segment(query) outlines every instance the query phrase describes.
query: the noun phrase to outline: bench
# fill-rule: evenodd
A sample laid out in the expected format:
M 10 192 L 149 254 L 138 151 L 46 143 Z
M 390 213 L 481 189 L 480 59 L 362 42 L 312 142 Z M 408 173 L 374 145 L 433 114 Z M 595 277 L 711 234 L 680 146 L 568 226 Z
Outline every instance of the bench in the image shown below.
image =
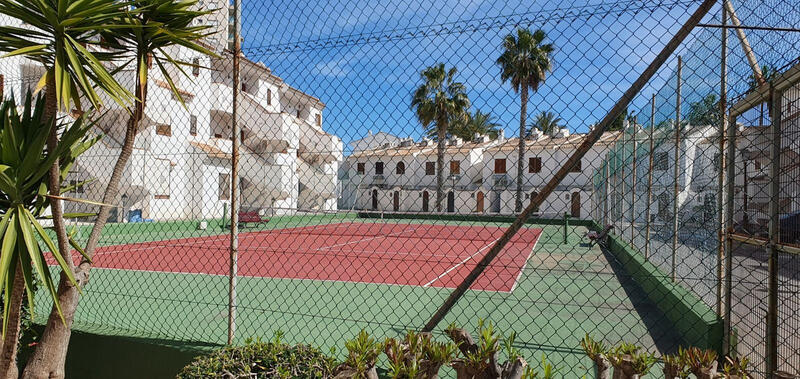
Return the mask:
M 249 210 L 245 211 L 238 211 L 238 222 L 240 226 L 247 224 L 257 224 L 268 223 L 270 220 L 261 216 L 257 210 Z

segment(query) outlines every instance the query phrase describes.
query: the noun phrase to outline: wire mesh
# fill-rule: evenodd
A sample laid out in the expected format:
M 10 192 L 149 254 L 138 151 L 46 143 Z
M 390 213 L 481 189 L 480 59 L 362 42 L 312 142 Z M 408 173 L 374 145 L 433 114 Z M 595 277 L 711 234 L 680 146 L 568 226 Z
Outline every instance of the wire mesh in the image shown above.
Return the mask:
M 231 209 L 238 214 L 237 342 L 282 330 L 287 340 L 337 348 L 362 329 L 387 338 L 422 327 L 501 235 L 523 206 L 529 204 L 697 7 L 700 1 L 434 2 L 423 0 L 383 2 L 308 1 L 242 2 L 241 64 L 237 119 L 241 133 L 233 135 L 233 9 L 226 0 L 200 1 L 196 6 L 216 10 L 195 22 L 216 31 L 203 42 L 218 55 L 209 56 L 176 46 L 170 53 L 197 66 L 165 76 L 153 70 L 142 126 L 93 264 L 92 276 L 75 317 L 75 329 L 203 343 L 225 343 L 228 325 Z M 663 355 L 692 344 L 749 357 L 758 376 L 767 374 L 768 275 L 778 275 L 778 369 L 798 372 L 797 255 L 780 251 L 777 272 L 768 270 L 769 203 L 778 200 L 781 244 L 797 245 L 800 205 L 798 190 L 798 86 L 784 90 L 779 197 L 770 193 L 772 103 L 766 98 L 736 118 L 734 137 L 725 129 L 729 106 L 760 89 L 757 70 L 767 83 L 796 67 L 800 34 L 792 30 L 800 16 L 790 2 L 742 0 L 718 3 L 544 202 L 446 317 L 439 329 L 451 322 L 472 327 L 480 317 L 517 334 L 515 344 L 532 362 L 544 352 L 566 378 L 592 374 L 592 367 L 577 343 L 587 333 L 612 344 L 627 340 Z M 67 182 L 92 181 L 67 195 L 100 201 L 124 140 L 127 111 L 111 102 L 97 116 L 98 143 L 80 157 Z M 38 83 L 44 68 L 22 57 L 0 58 L 4 95 L 17 96 Z M 503 52 L 512 56 L 538 53 L 533 71 L 514 66 L 504 75 Z M 86 243 L 93 219 L 73 219 L 77 239 Z M 69 212 L 96 211 L 96 205 L 65 203 Z M 613 227 L 609 240 L 597 244 L 591 238 L 609 225 Z M 121 69 L 114 77 L 131 86 L 134 72 Z M 239 154 L 239 178 L 232 177 L 232 156 Z M 183 107 L 170 89 L 169 78 L 187 102 Z M 240 204 L 233 204 L 232 181 L 238 182 Z M 47 315 L 50 303 L 37 302 L 38 315 Z M 731 191 L 733 220 L 725 219 Z M 736 140 L 734 156 L 727 154 L 731 139 Z M 520 128 L 522 97 L 527 110 Z

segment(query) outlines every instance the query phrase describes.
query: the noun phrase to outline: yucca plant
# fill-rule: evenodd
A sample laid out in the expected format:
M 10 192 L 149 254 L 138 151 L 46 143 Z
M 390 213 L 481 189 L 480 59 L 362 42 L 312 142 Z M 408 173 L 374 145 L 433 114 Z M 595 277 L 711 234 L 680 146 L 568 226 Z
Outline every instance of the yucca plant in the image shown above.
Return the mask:
M 337 377 L 352 378 L 359 378 L 378 379 L 376 365 L 378 356 L 383 349 L 383 344 L 378 342 L 365 331 L 362 329 L 356 337 L 345 342 L 345 346 L 348 351 L 347 357 L 344 363 L 337 368 Z
M 596 377 L 599 379 L 608 379 L 610 375 L 610 371 L 611 363 L 607 357 L 607 351 L 608 349 L 602 341 L 596 341 L 587 333 L 584 338 L 580 342 L 580 344 L 587 356 L 593 361 L 596 373 Z
M 744 357 L 735 357 L 733 358 L 729 357 L 725 357 L 725 361 L 723 367 L 723 371 L 725 379 L 747 379 L 751 377 L 748 371 L 749 359 Z
M 679 378 L 681 379 L 688 378 L 690 373 L 687 363 L 686 350 L 679 346 L 677 353 L 673 355 L 664 355 L 662 358 L 664 364 L 663 371 L 666 379 L 672 379 Z
M 16 352 L 21 306 L 23 295 L 27 298 L 29 311 L 34 311 L 35 280 L 42 284 L 54 301 L 56 311 L 63 323 L 63 314 L 59 305 L 56 287 L 48 264 L 57 264 L 73 286 L 77 284 L 73 272 L 67 262 L 73 258 L 63 255 L 40 222 L 55 198 L 48 194 L 46 184 L 50 169 L 55 161 L 61 161 L 59 176 L 63 179 L 79 155 L 87 150 L 97 139 L 86 139 L 86 131 L 93 126 L 82 116 L 70 124 L 60 125 L 60 142 L 54 150 L 43 149 L 53 124 L 45 114 L 44 98 L 38 97 L 34 100 L 29 92 L 19 113 L 15 99 L 4 100 L 0 106 L 0 286 L 3 294 L 3 357 L 13 357 L 0 361 L 0 377 L 10 377 L 9 372 L 16 372 Z M 82 251 L 74 241 L 70 241 L 77 251 Z M 48 261 L 46 251 L 51 255 L 52 260 Z
M 146 102 L 146 86 L 150 60 L 154 61 L 178 99 L 183 100 L 166 69 L 167 65 L 185 65 L 164 52 L 166 47 L 179 46 L 204 53 L 211 53 L 196 42 L 206 36 L 204 26 L 194 26 L 194 19 L 206 13 L 192 10 L 197 1 L 171 0 L 138 0 L 128 1 L 106 0 L 10 0 L 0 2 L 0 11 L 25 23 L 25 28 L 6 27 L 0 28 L 0 51 L 7 51 L 9 55 L 23 55 L 42 64 L 46 70 L 37 87 L 46 89 L 45 115 L 52 117 L 59 111 L 82 110 L 81 100 L 87 101 L 96 110 L 101 104 L 100 90 L 123 108 L 134 101 L 124 143 L 103 197 L 103 203 L 109 204 L 114 202 L 118 193 L 118 185 L 133 148 L 135 133 L 143 116 Z M 58 298 L 68 323 L 61 325 L 54 306 L 45 330 L 27 366 L 25 375 L 31 377 L 62 376 L 72 317 L 78 305 L 78 287 L 62 280 L 63 290 Z M 136 70 L 136 82 L 133 94 L 118 83 L 104 65 L 113 59 L 120 69 L 132 63 Z M 59 250 L 63 252 L 69 248 L 60 205 L 55 201 L 51 207 Z M 86 256 L 91 257 L 99 239 L 99 235 L 108 217 L 110 206 L 102 206 L 86 247 Z M 60 180 L 54 173 L 59 171 L 58 162 L 54 162 L 48 184 L 50 195 L 59 196 Z M 83 285 L 91 267 L 88 257 L 77 267 L 71 267 L 78 279 L 78 285 Z M 59 142 L 56 134 L 52 132 L 47 142 L 48 149 L 53 150 Z
M 420 333 L 409 331 L 402 341 L 390 337 L 384 344 L 384 351 L 389 360 L 390 368 L 390 374 L 392 378 L 411 378 L 430 379 L 437 378 L 441 367 L 446 364 L 450 363 L 457 353 L 457 346 L 452 343 L 441 343 L 433 341 L 431 333 Z
M 711 379 L 715 377 L 717 373 L 717 353 L 712 350 L 704 350 L 696 347 L 692 347 L 687 349 L 685 354 L 686 364 L 694 375 L 699 379 Z

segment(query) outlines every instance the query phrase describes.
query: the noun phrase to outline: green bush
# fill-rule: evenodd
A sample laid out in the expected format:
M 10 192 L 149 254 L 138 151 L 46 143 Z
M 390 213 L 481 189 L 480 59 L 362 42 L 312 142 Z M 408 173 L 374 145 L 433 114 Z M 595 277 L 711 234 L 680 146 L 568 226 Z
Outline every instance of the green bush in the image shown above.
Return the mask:
M 182 379 L 195 378 L 217 378 L 242 377 L 265 378 L 327 378 L 332 377 L 336 364 L 336 360 L 326 355 L 316 348 L 306 345 L 289 345 L 281 342 L 281 335 L 277 334 L 273 341 L 265 342 L 258 340 L 247 340 L 244 346 L 227 347 L 197 358 L 181 370 L 177 377 Z

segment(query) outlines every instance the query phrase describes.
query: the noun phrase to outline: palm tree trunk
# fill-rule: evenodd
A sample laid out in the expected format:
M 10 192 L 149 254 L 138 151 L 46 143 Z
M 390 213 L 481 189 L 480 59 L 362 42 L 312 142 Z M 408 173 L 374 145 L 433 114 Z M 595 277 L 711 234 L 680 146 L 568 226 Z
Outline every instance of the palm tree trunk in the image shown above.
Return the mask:
M 62 323 L 56 309 L 52 307 L 46 327 L 38 344 L 23 373 L 23 378 L 63 378 L 65 374 L 64 369 L 67 351 L 71 334 L 71 328 L 79 301 L 79 293 L 62 272 L 58 290 L 58 297 L 66 323 Z M 126 125 L 126 133 L 121 151 L 113 170 L 104 194 L 102 202 L 107 205 L 115 203 L 124 169 L 132 153 L 136 135 L 145 107 L 147 91 L 146 85 L 138 84 L 135 90 L 135 99 L 134 109 Z M 98 243 L 103 228 L 107 222 L 111 206 L 102 206 L 90 234 L 85 250 L 87 256 L 92 257 Z M 80 286 L 84 286 L 88 282 L 91 263 L 84 258 L 75 270 L 75 276 Z M 137 83 L 141 83 L 137 70 Z
M 528 87 L 523 84 L 521 90 L 521 104 L 518 148 L 516 193 L 515 200 L 515 212 L 521 212 L 522 208 L 523 184 L 524 155 L 525 135 L 525 128 L 527 112 L 528 92 Z
M 37 346 L 33 356 L 29 359 L 25 372 L 30 367 L 55 367 L 50 364 L 55 363 L 57 354 L 37 358 L 39 351 L 46 347 L 53 345 L 63 348 L 58 352 L 62 355 L 61 365 L 51 372 L 46 373 L 40 377 L 64 378 L 64 367 L 63 363 L 66 357 L 66 349 L 69 339 L 69 327 L 63 325 L 57 311 L 53 309 L 48 320 L 48 324 L 42 337 L 43 343 L 52 323 L 57 328 L 67 331 L 63 341 L 53 341 L 50 337 L 47 344 L 41 343 Z M 51 210 L 53 221 L 53 226 L 57 239 L 57 246 L 60 252 L 65 258 L 68 268 L 74 271 L 74 263 L 72 258 L 63 217 L 63 211 L 59 200 L 51 199 Z M 45 108 L 44 113 L 47 119 L 53 123 L 47 141 L 48 150 L 52 151 L 58 146 L 58 137 L 56 125 L 56 118 L 58 105 L 55 90 L 55 75 L 49 75 L 46 80 L 45 101 Z M 49 170 L 48 189 L 50 195 L 56 196 L 60 195 L 60 163 L 57 159 Z M 73 292 L 77 295 L 77 288 L 73 287 L 62 271 L 58 292 L 60 305 L 69 307 L 70 303 L 65 301 L 65 294 Z M 67 308 L 63 308 L 66 321 L 71 326 L 74 310 L 68 313 Z M 85 282 L 85 277 L 76 273 L 75 278 L 79 285 Z
M 444 182 L 444 161 L 446 137 L 446 131 L 447 127 L 446 122 L 437 123 L 437 137 L 438 139 L 437 144 L 436 183 L 436 208 L 437 212 L 442 212 L 442 203 L 444 196 L 443 190 Z
M 2 352 L 0 356 L 0 378 L 9 379 L 18 379 L 18 374 L 17 357 L 20 333 L 21 308 L 25 291 L 25 284 L 20 263 L 18 261 L 14 274 L 14 278 L 13 289 L 10 298 L 10 308 L 8 321 L 8 328 L 2 343 Z

